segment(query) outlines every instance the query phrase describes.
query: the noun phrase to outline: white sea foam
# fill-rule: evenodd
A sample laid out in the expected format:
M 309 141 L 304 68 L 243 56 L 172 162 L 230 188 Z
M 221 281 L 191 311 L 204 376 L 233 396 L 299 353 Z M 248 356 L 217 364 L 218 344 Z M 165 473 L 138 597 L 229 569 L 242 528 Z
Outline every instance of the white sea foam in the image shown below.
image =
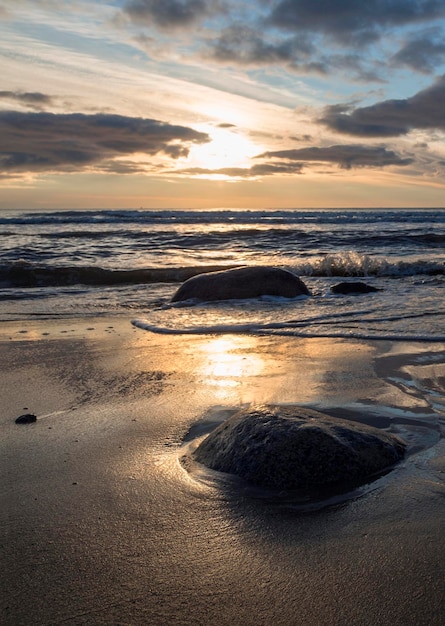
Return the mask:
M 248 334 L 290 336 L 304 338 L 334 338 L 341 339 L 374 340 L 445 343 L 445 334 L 438 335 L 424 334 L 394 333 L 385 330 L 370 332 L 355 330 L 325 330 L 306 324 L 284 323 L 262 324 L 228 324 L 200 325 L 185 327 L 179 327 L 159 326 L 151 323 L 146 319 L 134 319 L 131 323 L 136 327 L 157 334 L 182 335 L 240 334 Z

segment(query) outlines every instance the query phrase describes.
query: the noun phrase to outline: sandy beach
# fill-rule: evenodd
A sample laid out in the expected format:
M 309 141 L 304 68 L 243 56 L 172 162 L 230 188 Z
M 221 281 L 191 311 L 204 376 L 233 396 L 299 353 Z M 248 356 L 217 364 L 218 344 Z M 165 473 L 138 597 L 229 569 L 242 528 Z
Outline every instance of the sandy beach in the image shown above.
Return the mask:
M 154 335 L 132 326 L 130 318 L 3 323 L 0 331 L 2 411 L 0 415 L 1 623 L 7 625 L 105 624 L 152 625 L 364 625 L 437 626 L 445 624 L 445 445 L 440 437 L 445 407 L 445 345 L 233 335 L 185 336 Z M 249 403 L 295 403 L 356 419 L 360 414 L 406 438 L 410 453 L 401 465 L 360 496 L 329 507 L 307 512 L 237 492 L 189 474 L 180 463 L 184 442 L 201 423 L 219 420 L 228 412 Z M 23 413 L 35 413 L 37 422 L 18 426 L 14 420 Z

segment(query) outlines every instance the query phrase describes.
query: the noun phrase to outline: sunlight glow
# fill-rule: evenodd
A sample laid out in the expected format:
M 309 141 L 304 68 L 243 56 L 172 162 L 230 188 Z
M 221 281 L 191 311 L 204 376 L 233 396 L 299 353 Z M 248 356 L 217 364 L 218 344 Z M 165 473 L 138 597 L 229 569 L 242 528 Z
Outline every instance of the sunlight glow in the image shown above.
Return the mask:
M 197 167 L 205 169 L 214 170 L 224 168 L 244 168 L 250 166 L 250 159 L 261 152 L 261 147 L 256 145 L 245 136 L 234 131 L 224 128 L 213 128 L 203 127 L 198 130 L 206 132 L 210 135 L 211 139 L 210 143 L 197 145 L 193 146 L 188 157 L 187 162 L 190 167 Z
M 251 345 L 251 338 L 232 336 L 221 336 L 213 339 L 207 342 L 201 348 L 204 358 L 202 364 L 201 371 L 204 375 L 208 383 L 220 389 L 220 395 L 225 396 L 225 390 L 239 386 L 242 382 L 244 378 L 261 375 L 265 366 L 264 360 L 259 358 L 258 354 L 248 352 Z

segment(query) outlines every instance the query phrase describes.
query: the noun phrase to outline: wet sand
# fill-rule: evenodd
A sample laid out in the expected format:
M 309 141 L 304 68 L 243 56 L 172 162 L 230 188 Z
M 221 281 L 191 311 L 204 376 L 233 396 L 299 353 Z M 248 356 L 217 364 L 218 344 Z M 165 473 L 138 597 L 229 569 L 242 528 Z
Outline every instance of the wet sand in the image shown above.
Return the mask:
M 1 623 L 7 625 L 31 624 L 234 625 L 445 625 L 445 447 L 440 437 L 445 409 L 445 346 L 247 336 L 160 336 L 132 327 L 129 320 L 90 320 L 4 323 L 0 329 L 2 410 L 0 415 Z M 358 498 L 310 512 L 279 505 L 188 474 L 180 463 L 184 439 L 200 422 L 220 419 L 224 412 L 252 402 L 300 403 L 328 413 L 378 422 L 407 437 L 411 454 L 399 467 Z M 14 419 L 27 411 L 38 416 L 35 424 L 16 425 Z

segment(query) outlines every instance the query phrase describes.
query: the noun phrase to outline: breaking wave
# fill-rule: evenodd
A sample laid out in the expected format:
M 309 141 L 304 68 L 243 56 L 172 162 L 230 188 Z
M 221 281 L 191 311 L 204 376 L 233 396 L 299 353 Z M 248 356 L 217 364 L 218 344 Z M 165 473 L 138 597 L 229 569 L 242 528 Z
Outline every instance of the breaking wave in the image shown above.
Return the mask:
M 0 266 L 0 282 L 3 287 L 24 287 L 65 286 L 78 284 L 99 286 L 104 285 L 142 284 L 159 283 L 178 283 L 198 274 L 236 267 L 232 265 L 206 265 L 166 268 L 111 269 L 102 267 L 77 265 L 67 266 L 52 266 L 20 260 Z M 285 267 L 300 276 L 315 277 L 386 277 L 393 278 L 420 275 L 445 275 L 445 266 L 443 262 L 420 261 L 416 262 L 390 262 L 389 260 L 352 253 L 329 254 L 316 259 Z

